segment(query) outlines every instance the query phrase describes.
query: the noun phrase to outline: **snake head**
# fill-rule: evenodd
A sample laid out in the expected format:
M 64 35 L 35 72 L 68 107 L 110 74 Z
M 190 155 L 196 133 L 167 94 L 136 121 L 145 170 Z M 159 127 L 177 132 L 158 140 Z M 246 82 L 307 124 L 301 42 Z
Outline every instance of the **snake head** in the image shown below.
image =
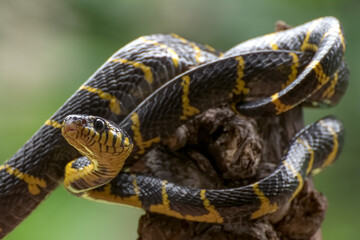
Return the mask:
M 62 126 L 62 133 L 67 142 L 77 149 L 82 154 L 90 159 L 94 164 L 95 169 L 108 169 L 105 171 L 120 171 L 121 168 L 124 162 L 131 152 L 133 147 L 132 141 L 126 132 L 125 132 L 115 124 L 100 117 L 85 115 L 69 115 L 64 120 Z

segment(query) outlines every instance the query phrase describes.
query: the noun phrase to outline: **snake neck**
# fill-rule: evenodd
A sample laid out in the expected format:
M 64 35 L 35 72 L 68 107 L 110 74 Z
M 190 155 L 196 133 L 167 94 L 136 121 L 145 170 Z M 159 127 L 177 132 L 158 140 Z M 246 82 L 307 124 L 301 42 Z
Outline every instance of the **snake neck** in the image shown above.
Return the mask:
M 119 173 L 123 166 L 125 161 L 131 153 L 134 146 L 131 144 L 121 151 L 117 152 L 109 151 L 109 146 L 98 144 L 100 145 L 94 144 L 91 149 L 82 144 L 77 144 L 78 150 L 84 157 L 77 158 L 66 165 L 65 171 L 64 186 L 72 193 L 77 194 L 103 185 L 111 181 Z M 71 145 L 71 140 L 68 140 Z

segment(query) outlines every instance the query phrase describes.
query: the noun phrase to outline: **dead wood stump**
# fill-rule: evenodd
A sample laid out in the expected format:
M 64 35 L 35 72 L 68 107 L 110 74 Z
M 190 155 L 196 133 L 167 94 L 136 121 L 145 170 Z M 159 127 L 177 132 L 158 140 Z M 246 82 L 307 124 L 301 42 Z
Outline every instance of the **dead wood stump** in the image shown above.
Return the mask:
M 174 134 L 163 142 L 166 147 L 159 147 L 153 150 L 132 166 L 133 172 L 149 175 L 183 185 L 201 188 L 211 188 L 216 189 L 236 187 L 252 183 L 266 176 L 274 170 L 290 140 L 304 126 L 301 106 L 279 116 L 254 119 L 234 114 L 226 105 L 221 108 L 216 108 L 208 110 L 177 130 Z M 186 239 L 208 240 L 237 239 L 254 239 L 258 240 L 273 239 L 304 239 L 321 240 L 321 234 L 320 227 L 323 220 L 327 206 L 327 199 L 315 190 L 310 177 L 305 182 L 303 189 L 293 201 L 272 214 L 259 219 L 223 224 L 212 224 L 187 221 L 148 212 L 140 218 L 138 229 L 139 239 L 145 240 Z

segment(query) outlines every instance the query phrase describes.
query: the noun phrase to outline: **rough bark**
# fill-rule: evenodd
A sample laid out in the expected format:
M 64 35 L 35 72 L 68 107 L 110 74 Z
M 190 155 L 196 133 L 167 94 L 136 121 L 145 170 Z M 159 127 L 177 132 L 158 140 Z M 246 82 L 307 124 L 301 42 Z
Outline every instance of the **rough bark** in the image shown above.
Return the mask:
M 132 170 L 136 172 L 150 175 L 183 185 L 201 188 L 227 188 L 246 185 L 262 178 L 274 170 L 281 157 L 282 153 L 295 133 L 304 127 L 301 106 L 279 116 L 255 119 L 233 114 L 229 107 L 225 106 L 221 108 L 210 109 L 180 128 L 168 139 L 163 142 L 165 146 L 154 149 L 133 166 Z M 139 239 L 145 240 L 182 239 L 273 239 L 304 239 L 321 240 L 321 234 L 320 227 L 323 220 L 327 205 L 326 198 L 315 190 L 311 179 L 308 178 L 301 192 L 291 203 L 284 206 L 274 213 L 257 220 L 237 222 L 226 224 L 212 224 L 187 221 L 148 212 L 140 218 L 138 229 Z

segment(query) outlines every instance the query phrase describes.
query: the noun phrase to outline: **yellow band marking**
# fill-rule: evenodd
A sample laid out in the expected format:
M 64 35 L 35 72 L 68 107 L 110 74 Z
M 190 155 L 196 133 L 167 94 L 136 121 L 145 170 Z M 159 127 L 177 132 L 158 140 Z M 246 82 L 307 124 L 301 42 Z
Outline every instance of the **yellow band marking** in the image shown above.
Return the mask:
M 16 177 L 21 180 L 28 184 L 28 190 L 32 195 L 36 195 L 40 193 L 40 188 L 46 188 L 46 181 L 37 177 L 24 173 L 17 169 L 10 166 L 11 165 L 5 164 L 1 166 L 0 165 L 0 170 L 5 169 L 7 173 L 8 173 L 13 176 Z
M 184 219 L 192 221 L 208 222 L 217 223 L 223 223 L 223 219 L 218 212 L 219 211 L 216 211 L 214 206 L 210 204 L 209 200 L 205 197 L 206 190 L 201 190 L 200 193 L 200 197 L 203 201 L 203 206 L 207 209 L 209 213 L 207 214 L 197 216 L 187 215 L 183 215 L 180 213 L 170 208 L 170 202 L 168 198 L 168 195 L 166 191 L 166 187 L 167 181 L 165 180 L 161 182 L 162 186 L 162 204 L 152 205 L 151 205 L 149 211 L 154 212 L 165 214 L 169 216 L 172 216 L 180 219 Z
M 172 36 L 180 40 L 184 43 L 187 44 L 192 47 L 195 53 L 195 59 L 197 63 L 201 63 L 204 62 L 205 59 L 204 58 L 202 55 L 201 49 L 196 44 L 192 42 L 190 42 L 184 38 L 174 33 L 171 33 Z
M 253 213 L 252 212 L 251 218 L 254 219 L 258 218 L 267 214 L 274 212 L 278 209 L 277 203 L 271 204 L 269 198 L 268 199 L 260 189 L 259 186 L 258 182 L 253 185 L 253 189 L 255 193 L 258 197 L 261 203 L 261 204 L 258 210 Z
M 230 107 L 233 111 L 235 113 L 239 115 L 242 114 L 238 111 L 237 106 L 237 102 L 231 102 Z
M 270 41 L 270 46 L 272 50 L 279 50 L 279 46 L 277 44 L 275 39 L 274 39 L 276 36 L 276 34 L 272 34 L 268 36 Z
M 157 143 L 160 142 L 160 138 L 159 136 L 148 140 L 146 141 L 143 140 L 140 129 L 140 122 L 139 117 L 137 113 L 133 113 L 130 117 L 133 123 L 131 127 L 132 130 L 134 135 L 133 139 L 135 143 L 138 148 L 138 150 L 137 154 L 141 155 L 145 153 L 145 149 L 150 147 L 153 143 Z
M 292 63 L 293 63 L 291 67 L 291 72 L 288 76 L 288 79 L 285 84 L 282 84 L 282 87 L 283 89 L 292 83 L 297 77 L 299 64 L 299 60 L 298 56 L 294 52 L 290 52 L 289 54 L 292 58 Z
M 288 162 L 284 161 L 283 162 L 283 163 L 297 178 L 299 182 L 299 184 L 295 191 L 293 193 L 289 201 L 292 201 L 298 194 L 302 189 L 303 185 L 304 184 L 303 179 L 300 173 L 295 170 L 292 165 L 291 166 Z
M 200 191 L 200 196 L 202 201 L 203 199 L 203 204 L 205 208 L 209 211 L 209 215 L 208 213 L 207 217 L 209 217 L 209 220 L 214 218 L 217 219 L 217 223 L 222 223 L 224 221 L 220 214 L 219 213 L 215 208 L 214 206 L 210 204 L 210 202 L 206 197 L 206 189 L 205 191 L 204 189 Z M 206 215 L 202 217 L 204 218 L 207 216 Z
M 202 55 L 201 50 L 195 43 L 190 42 L 189 45 L 194 49 L 195 55 L 195 59 L 197 63 L 201 63 L 204 62 L 205 59 L 204 58 Z
M 216 53 L 217 51 L 215 48 L 207 44 L 205 44 L 204 47 L 208 50 L 213 53 Z M 219 53 L 222 54 L 224 53 Z
M 134 189 L 135 195 L 134 195 L 127 197 L 123 197 L 115 195 L 111 193 L 111 187 L 110 183 L 104 185 L 104 189 L 103 191 L 95 190 L 91 190 L 86 192 L 81 196 L 84 198 L 96 201 L 103 202 L 118 204 L 123 204 L 132 206 L 138 208 L 142 208 L 142 203 L 139 198 L 139 194 L 140 192 L 137 185 L 136 179 L 133 175 L 133 181 L 132 181 Z
M 125 137 L 124 142 L 124 146 L 128 147 L 129 145 L 130 147 L 130 139 L 127 137 Z
M 144 77 L 146 81 L 150 84 L 154 83 L 153 82 L 153 74 L 151 68 L 140 62 L 131 61 L 126 59 L 110 59 L 111 62 L 118 62 L 124 64 L 130 65 L 136 68 L 137 68 L 141 69 L 144 74 Z
M 175 38 L 179 39 L 180 40 L 184 43 L 189 43 L 187 42 L 189 41 L 184 38 L 175 33 L 173 33 L 169 34 Z
M 45 124 L 45 125 L 52 126 L 52 127 L 61 129 L 62 128 L 62 124 L 61 124 L 54 120 L 50 120 L 50 119 L 46 121 Z
M 97 94 L 98 94 L 99 97 L 103 99 L 111 101 L 110 102 L 110 110 L 114 113 L 118 115 L 121 113 L 120 104 L 117 98 L 109 93 L 104 92 L 100 89 L 91 87 L 90 86 L 82 85 L 79 89 L 79 90 L 83 90 Z
M 293 108 L 293 105 L 289 105 L 285 104 L 282 103 L 279 98 L 278 93 L 275 93 L 275 94 L 271 96 L 272 101 L 271 101 L 275 106 L 276 114 L 280 114 L 284 112 Z
M 248 90 L 250 89 L 245 87 L 246 83 L 243 79 L 244 76 L 245 62 L 242 56 L 235 57 L 238 62 L 237 69 L 237 74 L 236 85 L 232 92 L 237 95 L 244 94 L 244 95 L 248 94 L 250 90 Z
M 328 99 L 332 97 L 335 93 L 335 88 L 338 81 L 338 73 L 337 71 L 334 75 L 334 76 L 328 87 L 322 94 L 322 98 L 324 99 Z
M 164 180 L 160 183 L 162 184 L 162 204 L 169 209 L 170 209 L 170 203 L 168 199 L 168 195 L 166 191 L 166 186 L 167 182 L 168 181 Z
M 89 188 L 94 185 L 94 181 L 95 183 L 98 178 L 97 176 L 93 174 L 93 171 L 98 169 L 97 165 L 98 165 L 97 161 L 92 161 L 92 163 L 82 168 L 76 169 L 72 167 L 73 162 L 77 160 L 73 160 L 66 165 L 65 170 L 65 175 L 63 183 L 66 189 L 73 193 L 77 193 L 81 192 L 86 189 L 74 189 L 73 184 L 81 179 L 83 181 L 87 184 Z
M 323 68 L 321 64 L 318 60 L 315 60 L 311 62 L 308 67 L 314 70 L 315 74 L 319 84 L 317 88 L 318 89 L 320 88 L 329 81 L 330 77 L 325 74 L 323 70 Z
M 140 190 L 137 183 L 136 176 L 135 174 L 131 174 L 132 180 L 133 178 L 132 182 L 133 186 L 134 189 L 133 189 L 137 198 L 138 199 L 139 199 L 138 197 L 140 194 Z
M 155 205 L 151 205 L 149 210 L 152 212 L 165 213 L 167 214 L 165 215 L 173 216 L 179 218 L 183 218 L 183 216 L 179 213 L 170 209 L 169 201 L 168 199 L 168 195 L 166 191 L 166 186 L 167 182 L 168 181 L 164 180 L 161 182 L 162 186 L 162 193 L 161 191 L 162 197 L 162 203 L 160 204 Z
M 276 36 L 277 38 L 277 32 L 272 32 L 274 33 L 270 33 L 263 36 L 263 38 L 267 41 L 269 45 L 272 50 L 279 50 L 279 45 L 278 47 Z
M 301 51 L 311 51 L 315 52 L 318 51 L 318 45 L 316 44 L 309 43 L 309 39 L 312 32 L 315 28 L 316 24 L 318 24 L 318 21 L 314 21 L 307 32 L 304 40 L 301 46 Z
M 180 117 L 181 120 L 185 120 L 189 117 L 196 115 L 196 114 L 200 113 L 200 110 L 197 108 L 190 105 L 190 101 L 188 95 L 189 95 L 190 81 L 190 77 L 187 75 L 186 75 L 182 77 L 182 80 L 181 85 L 183 89 L 182 102 L 182 107 L 183 113 Z
M 308 166 L 306 172 L 306 174 L 309 174 L 311 171 L 313 166 L 314 160 L 315 154 L 314 156 L 314 151 L 308 143 L 303 141 L 303 140 L 299 138 L 298 137 L 297 142 L 300 144 L 306 147 L 307 150 L 310 155 L 310 160 L 309 158 Z
M 153 40 L 150 40 L 143 37 L 138 38 L 144 42 L 154 45 L 156 45 L 162 48 L 167 50 L 167 52 L 171 55 L 172 61 L 175 67 L 178 67 L 179 63 L 179 57 L 177 53 L 171 48 L 167 46 L 164 44 L 162 44 Z
M 333 135 L 333 148 L 331 152 L 329 154 L 324 162 L 321 167 L 322 168 L 326 167 L 332 164 L 336 158 L 337 154 L 339 150 L 339 145 L 338 136 L 334 129 L 330 127 L 330 126 L 326 124 L 322 121 L 320 121 L 320 124 L 327 128 L 329 132 Z
M 272 42 L 270 46 L 271 46 L 272 50 L 278 50 L 279 49 L 278 45 L 274 42 Z

